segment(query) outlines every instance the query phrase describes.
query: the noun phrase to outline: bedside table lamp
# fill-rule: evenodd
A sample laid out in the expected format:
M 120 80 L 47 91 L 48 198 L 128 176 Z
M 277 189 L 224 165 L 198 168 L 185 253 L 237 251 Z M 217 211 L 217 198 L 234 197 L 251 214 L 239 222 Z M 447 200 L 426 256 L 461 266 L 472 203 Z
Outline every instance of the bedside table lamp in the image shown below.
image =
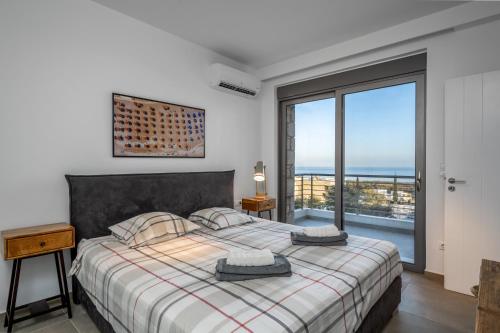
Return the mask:
M 265 167 L 262 161 L 258 161 L 254 168 L 254 179 L 256 182 L 256 197 L 265 198 L 267 195 L 267 184 L 265 171 Z
M 254 168 L 254 172 L 253 177 L 256 182 L 256 193 L 255 197 L 242 198 L 242 210 L 246 210 L 248 215 L 251 212 L 249 211 L 256 212 L 258 217 L 261 218 L 262 212 L 269 212 L 269 219 L 272 220 L 272 210 L 276 208 L 276 199 L 271 197 L 267 196 L 267 180 L 265 171 L 265 167 L 262 161 L 258 161 Z

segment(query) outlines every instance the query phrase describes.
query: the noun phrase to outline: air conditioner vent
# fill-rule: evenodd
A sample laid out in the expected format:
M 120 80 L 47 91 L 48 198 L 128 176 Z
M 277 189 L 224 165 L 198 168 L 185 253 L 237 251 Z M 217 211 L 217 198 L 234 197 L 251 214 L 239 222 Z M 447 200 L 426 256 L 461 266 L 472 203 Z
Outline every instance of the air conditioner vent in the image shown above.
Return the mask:
M 222 64 L 217 63 L 210 66 L 210 85 L 215 89 L 226 92 L 249 98 L 257 96 L 261 88 L 261 81 L 253 75 Z
M 226 82 L 220 82 L 219 85 L 220 87 L 228 89 L 241 93 L 252 96 L 254 96 L 256 95 L 256 91 L 251 90 L 241 87 L 236 86 Z

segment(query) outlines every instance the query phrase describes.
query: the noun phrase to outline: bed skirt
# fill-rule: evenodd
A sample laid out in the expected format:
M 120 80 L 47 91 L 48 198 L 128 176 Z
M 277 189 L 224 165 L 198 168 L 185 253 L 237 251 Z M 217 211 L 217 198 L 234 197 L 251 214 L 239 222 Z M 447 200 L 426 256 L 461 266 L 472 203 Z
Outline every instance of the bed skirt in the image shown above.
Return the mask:
M 395 278 L 395 279 L 384 293 L 371 309 L 363 321 L 362 324 L 356 333 L 372 333 L 381 332 L 390 319 L 397 308 L 401 300 L 402 280 L 400 276 Z M 115 333 L 109 322 L 105 320 L 103 316 L 98 311 L 86 293 L 81 286 L 78 280 L 74 277 L 73 282 L 73 292 L 76 288 L 76 293 L 73 295 L 75 303 L 81 303 L 84 307 L 90 317 L 102 333 Z

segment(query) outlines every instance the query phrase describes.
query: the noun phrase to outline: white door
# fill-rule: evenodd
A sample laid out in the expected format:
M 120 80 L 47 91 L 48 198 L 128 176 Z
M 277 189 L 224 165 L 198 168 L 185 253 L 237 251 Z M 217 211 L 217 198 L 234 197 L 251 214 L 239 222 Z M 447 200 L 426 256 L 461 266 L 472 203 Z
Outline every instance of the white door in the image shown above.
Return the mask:
M 482 258 L 500 261 L 500 71 L 453 79 L 446 82 L 445 91 L 445 163 L 447 179 L 445 193 L 445 245 L 444 260 L 445 288 L 470 295 L 470 287 L 478 283 L 480 266 Z

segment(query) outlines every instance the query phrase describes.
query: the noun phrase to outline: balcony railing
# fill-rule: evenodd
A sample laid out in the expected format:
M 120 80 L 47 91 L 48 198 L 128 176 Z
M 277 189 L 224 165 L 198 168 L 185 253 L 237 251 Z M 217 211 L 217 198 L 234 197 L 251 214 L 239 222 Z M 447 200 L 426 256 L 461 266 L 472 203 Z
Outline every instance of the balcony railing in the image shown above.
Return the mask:
M 408 220 L 413 220 L 415 215 L 415 176 L 407 176 L 369 175 L 357 174 L 346 174 L 344 180 L 344 213 Z M 301 209 L 310 208 L 331 211 L 335 211 L 335 174 L 295 174 L 295 209 Z

